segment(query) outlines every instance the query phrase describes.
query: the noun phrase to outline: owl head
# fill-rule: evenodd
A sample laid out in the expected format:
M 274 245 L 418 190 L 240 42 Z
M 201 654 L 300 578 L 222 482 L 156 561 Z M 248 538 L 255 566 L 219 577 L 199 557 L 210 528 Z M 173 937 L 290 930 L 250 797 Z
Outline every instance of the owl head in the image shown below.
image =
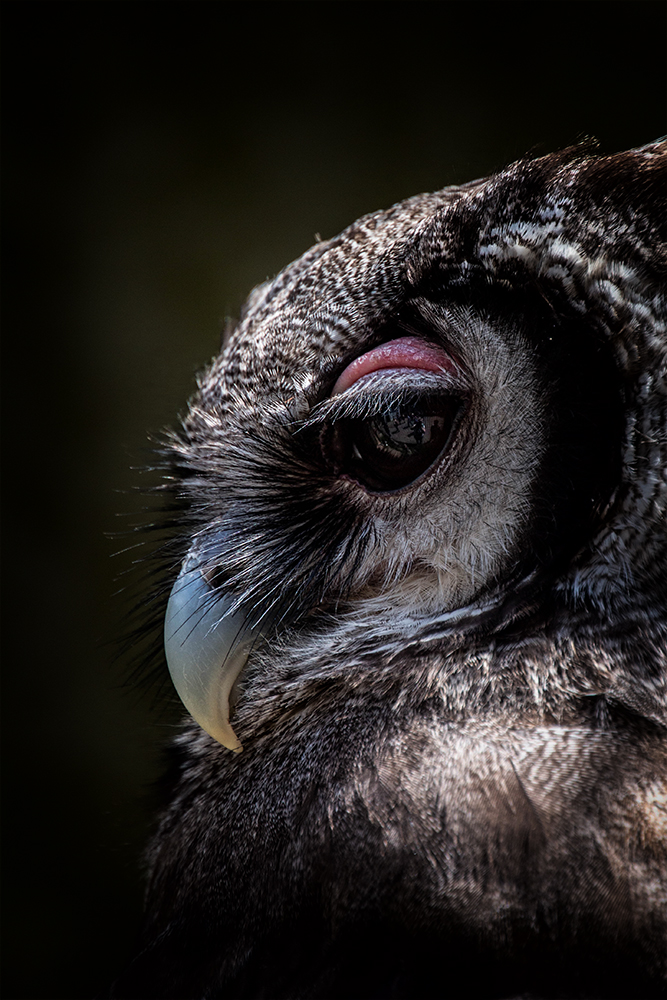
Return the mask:
M 661 142 L 621 156 L 595 158 L 573 151 L 517 164 L 493 178 L 415 198 L 361 219 L 335 239 L 319 244 L 252 295 L 223 352 L 202 378 L 180 434 L 171 439 L 178 492 L 186 507 L 187 546 L 164 625 L 167 654 L 177 689 L 194 716 L 223 746 L 240 749 L 228 717 L 248 664 L 303 654 L 314 644 L 333 645 L 337 656 L 420 647 L 423 643 L 496 641 L 491 636 L 540 632 L 546 623 L 617 629 L 642 630 L 665 593 L 665 242 L 661 238 L 665 145 Z M 603 692 L 611 682 L 617 698 L 653 702 L 654 689 L 614 668 L 614 679 L 583 675 L 555 688 L 546 675 L 534 686 L 534 711 L 563 711 L 573 691 Z

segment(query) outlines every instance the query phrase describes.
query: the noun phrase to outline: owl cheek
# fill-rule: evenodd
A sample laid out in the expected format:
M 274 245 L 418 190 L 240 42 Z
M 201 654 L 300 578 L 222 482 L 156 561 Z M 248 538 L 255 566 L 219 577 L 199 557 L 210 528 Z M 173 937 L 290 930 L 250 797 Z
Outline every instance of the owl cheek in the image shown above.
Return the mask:
M 254 645 L 260 640 L 263 630 L 268 627 L 268 615 L 251 625 L 247 613 L 237 607 L 233 597 L 209 585 L 193 557 L 186 557 L 169 599 L 164 623 L 164 640 L 167 663 L 176 691 L 195 721 L 219 743 L 236 753 L 243 749 L 229 721 L 232 691 Z

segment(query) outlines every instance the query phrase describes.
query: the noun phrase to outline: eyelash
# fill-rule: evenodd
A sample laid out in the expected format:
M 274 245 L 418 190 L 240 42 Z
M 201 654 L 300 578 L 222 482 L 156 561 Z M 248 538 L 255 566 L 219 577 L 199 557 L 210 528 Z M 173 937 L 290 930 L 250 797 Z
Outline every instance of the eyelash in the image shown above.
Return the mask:
M 317 404 L 306 418 L 299 422 L 294 433 L 314 428 L 322 429 L 341 420 L 363 420 L 386 413 L 391 410 L 412 405 L 419 406 L 425 397 L 442 396 L 467 396 L 469 387 L 460 380 L 456 380 L 446 373 L 436 373 L 405 369 L 385 369 L 365 378 L 344 393 L 326 399 Z

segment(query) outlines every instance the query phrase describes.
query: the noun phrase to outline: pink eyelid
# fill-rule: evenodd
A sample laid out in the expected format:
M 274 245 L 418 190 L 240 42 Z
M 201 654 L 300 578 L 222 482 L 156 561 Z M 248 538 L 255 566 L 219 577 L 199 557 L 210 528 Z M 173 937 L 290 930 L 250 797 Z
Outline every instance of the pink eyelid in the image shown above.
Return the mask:
M 332 395 L 340 394 L 364 376 L 373 372 L 384 369 L 410 368 L 434 372 L 446 372 L 454 375 L 457 370 L 452 358 L 440 347 L 416 337 L 404 337 L 383 344 L 354 360 L 341 374 L 334 386 Z

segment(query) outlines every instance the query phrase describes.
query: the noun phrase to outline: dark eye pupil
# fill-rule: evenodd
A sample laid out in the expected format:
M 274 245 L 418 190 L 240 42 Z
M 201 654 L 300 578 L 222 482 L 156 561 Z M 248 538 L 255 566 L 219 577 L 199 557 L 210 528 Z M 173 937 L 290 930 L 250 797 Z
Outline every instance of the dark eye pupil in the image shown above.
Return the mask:
M 399 411 L 393 410 L 366 421 L 364 426 L 369 445 L 398 459 L 402 457 L 409 458 L 426 448 L 440 441 L 445 419 L 439 415 L 403 414 Z
M 363 419 L 343 419 L 334 424 L 325 449 L 337 473 L 349 476 L 373 491 L 389 491 L 398 489 L 411 483 L 430 467 L 446 446 L 451 436 L 461 405 L 461 400 L 450 398 L 440 398 L 393 407 L 382 413 Z

